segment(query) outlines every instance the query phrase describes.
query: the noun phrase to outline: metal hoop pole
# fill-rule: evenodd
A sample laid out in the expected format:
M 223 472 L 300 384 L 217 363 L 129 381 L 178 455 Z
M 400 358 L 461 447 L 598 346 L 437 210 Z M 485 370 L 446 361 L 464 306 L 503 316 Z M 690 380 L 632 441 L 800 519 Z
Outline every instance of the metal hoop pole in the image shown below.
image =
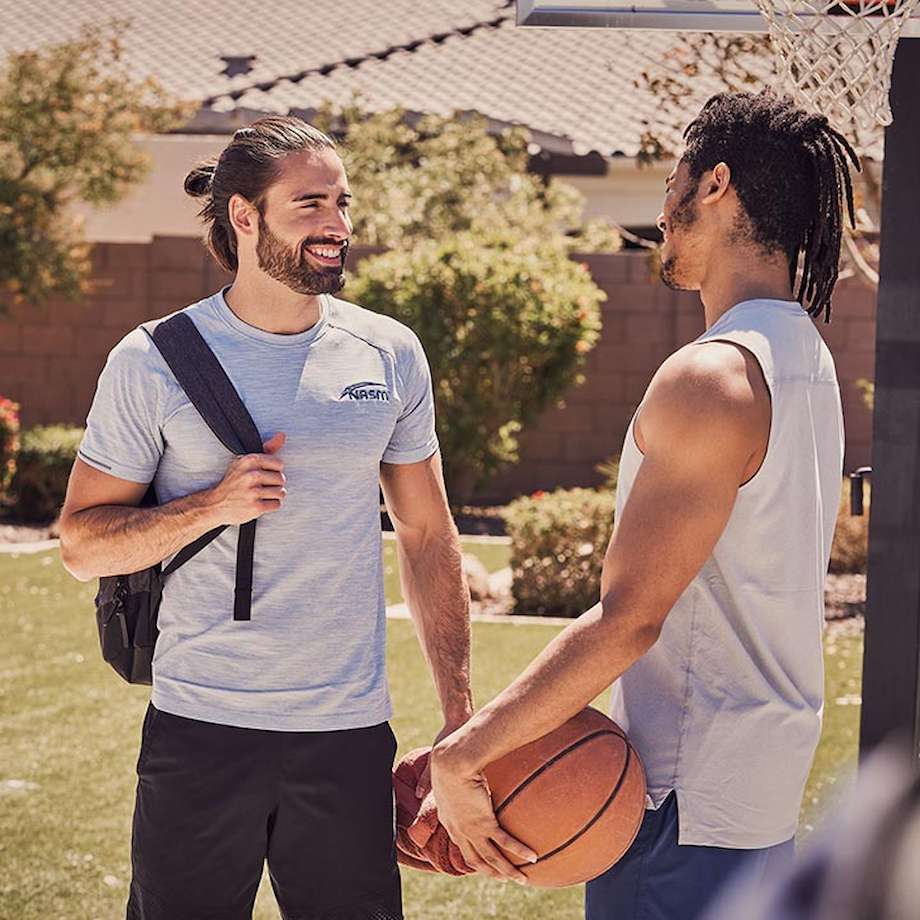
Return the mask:
M 902 41 L 896 56 L 891 99 L 895 122 L 886 129 L 881 240 L 880 284 L 878 293 L 873 450 L 873 488 L 870 527 L 867 605 L 860 749 L 861 758 L 898 729 L 911 740 L 912 768 L 920 767 L 920 262 L 916 254 L 920 214 L 920 184 L 917 180 L 917 165 L 920 161 L 920 110 L 915 92 L 920 83 L 920 38 Z

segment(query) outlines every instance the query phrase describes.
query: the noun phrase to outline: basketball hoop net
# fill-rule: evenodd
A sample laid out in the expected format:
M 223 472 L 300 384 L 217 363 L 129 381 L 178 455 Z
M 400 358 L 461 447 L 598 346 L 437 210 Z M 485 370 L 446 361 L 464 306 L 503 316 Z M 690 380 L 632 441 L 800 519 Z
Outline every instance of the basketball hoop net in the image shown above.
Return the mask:
M 892 120 L 889 97 L 893 61 L 901 30 L 920 0 L 756 0 L 757 6 L 768 21 L 771 42 L 778 61 L 780 80 L 799 105 L 826 115 L 833 126 L 842 129 L 854 122 L 864 128 L 890 124 Z

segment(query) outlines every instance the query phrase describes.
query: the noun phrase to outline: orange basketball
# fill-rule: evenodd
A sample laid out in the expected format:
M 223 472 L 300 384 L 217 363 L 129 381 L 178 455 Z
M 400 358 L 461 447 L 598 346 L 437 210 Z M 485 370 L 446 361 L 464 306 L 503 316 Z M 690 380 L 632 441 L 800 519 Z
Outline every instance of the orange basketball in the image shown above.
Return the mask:
M 539 854 L 537 863 L 518 866 L 533 886 L 560 887 L 581 883 L 599 876 L 620 859 L 634 841 L 645 812 L 646 783 L 642 763 L 623 732 L 613 721 L 589 706 L 549 734 L 522 747 L 489 765 L 485 771 L 498 821 L 505 830 Z

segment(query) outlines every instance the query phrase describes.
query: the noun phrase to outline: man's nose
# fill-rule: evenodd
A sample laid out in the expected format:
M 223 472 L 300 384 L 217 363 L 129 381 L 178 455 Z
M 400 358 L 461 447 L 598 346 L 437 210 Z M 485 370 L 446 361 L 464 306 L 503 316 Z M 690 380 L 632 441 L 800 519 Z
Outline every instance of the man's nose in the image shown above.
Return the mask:
M 348 215 L 339 210 L 334 216 L 330 216 L 324 227 L 324 233 L 329 237 L 341 241 L 348 239 L 352 233 L 352 224 Z
M 656 225 L 660 232 L 664 234 L 666 230 L 665 217 L 662 211 L 658 216 L 656 220 Z

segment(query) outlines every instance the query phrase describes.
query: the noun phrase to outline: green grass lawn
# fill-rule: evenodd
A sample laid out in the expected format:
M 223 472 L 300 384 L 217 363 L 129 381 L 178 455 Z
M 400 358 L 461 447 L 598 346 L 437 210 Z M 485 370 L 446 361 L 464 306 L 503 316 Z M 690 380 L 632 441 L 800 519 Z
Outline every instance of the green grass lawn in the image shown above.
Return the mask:
M 510 565 L 510 544 L 496 541 L 471 541 L 464 543 L 464 552 L 476 555 L 490 573 Z M 395 540 L 388 537 L 384 539 L 384 554 L 383 558 L 384 568 L 385 595 L 388 603 L 393 604 L 402 600 L 397 561 Z
M 0 555 L 0 897 L 0 919 L 9 920 L 108 920 L 122 915 L 129 874 L 129 845 L 139 731 L 149 690 L 123 684 L 99 659 L 92 610 L 95 583 L 79 584 L 64 573 L 55 552 L 17 557 Z M 574 920 L 581 917 L 582 890 L 536 891 L 476 878 L 448 879 L 404 870 L 406 920 Z M 803 808 L 803 834 L 846 784 L 856 755 L 861 639 L 858 633 L 837 633 L 827 646 L 827 704 L 824 736 Z M 408 621 L 390 621 L 389 668 L 396 713 L 394 724 L 402 752 L 430 741 L 440 724 L 431 682 Z M 553 626 L 481 623 L 474 626 L 474 684 L 480 705 L 497 692 L 557 633 Z M 487 543 L 470 546 L 492 570 L 502 566 L 506 548 Z M 279 918 L 265 878 L 254 915 L 259 920 Z M 387 565 L 393 566 L 392 543 L 387 543 Z M 391 571 L 388 600 L 395 600 Z

